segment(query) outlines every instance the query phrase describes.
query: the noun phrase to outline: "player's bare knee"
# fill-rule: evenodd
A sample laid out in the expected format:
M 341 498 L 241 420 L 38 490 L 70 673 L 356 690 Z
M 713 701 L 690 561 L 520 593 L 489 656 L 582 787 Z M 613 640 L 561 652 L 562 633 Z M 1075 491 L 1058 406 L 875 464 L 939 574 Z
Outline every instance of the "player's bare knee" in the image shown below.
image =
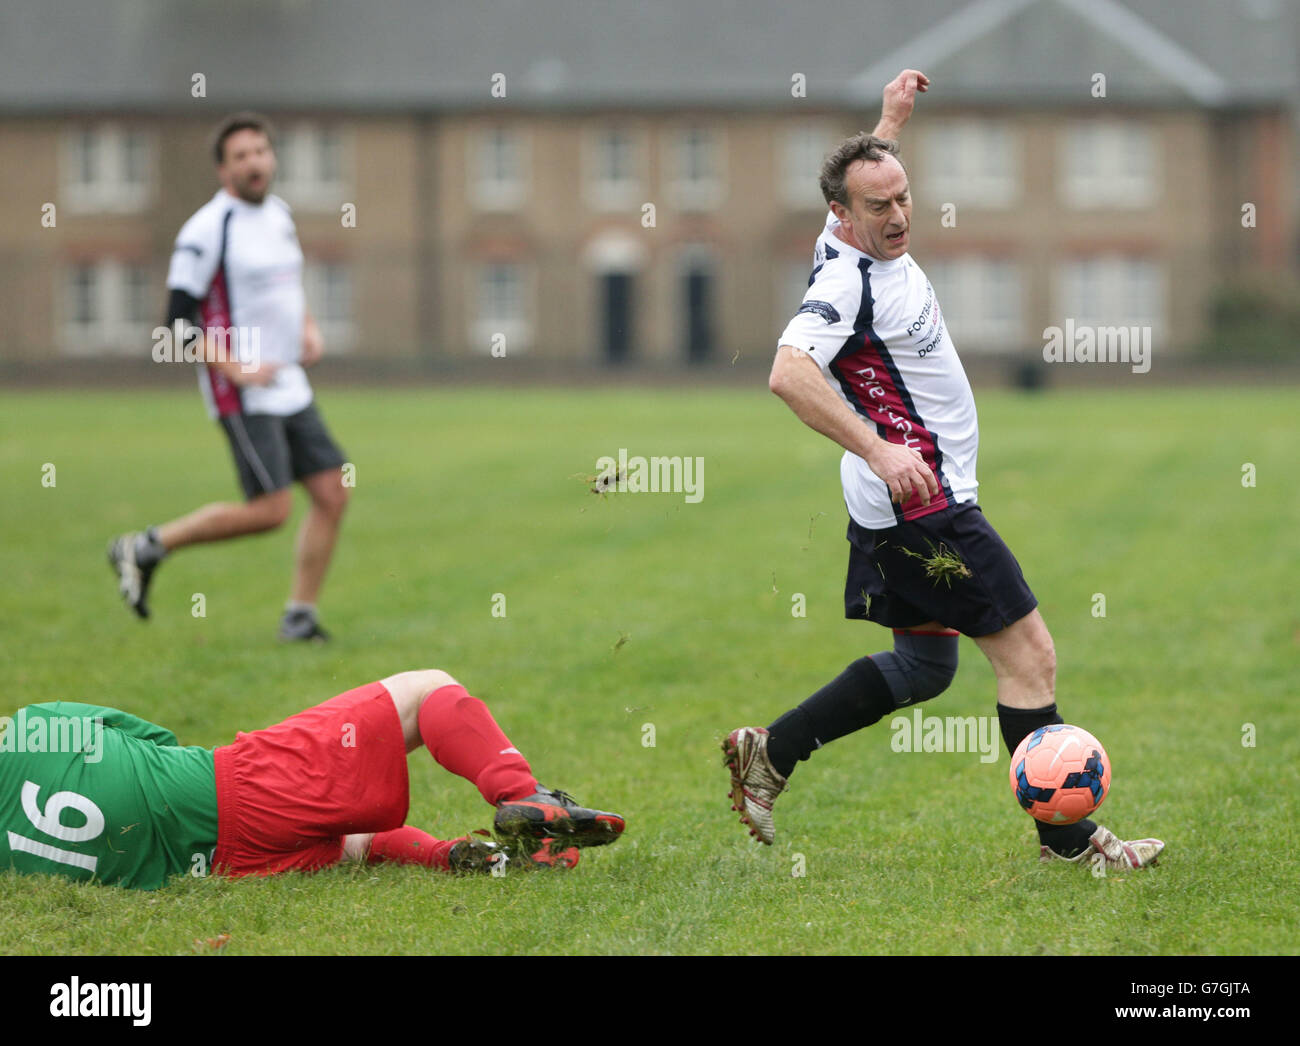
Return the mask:
M 1039 665 L 1039 670 L 1049 689 L 1054 690 L 1057 663 L 1054 645 L 1049 638 L 1045 647 L 1040 654 Z
M 288 520 L 292 509 L 292 499 L 287 488 L 252 499 L 248 504 L 255 514 L 255 519 L 259 530 L 271 530 L 279 528 Z
M 425 696 L 445 686 L 459 685 L 457 680 L 444 670 L 430 669 L 421 671 Z
M 1040 614 L 1035 610 L 1027 617 L 1013 627 L 1019 629 L 1023 626 L 1021 644 L 1036 661 L 1045 664 L 1049 663 L 1054 670 L 1055 663 L 1055 648 L 1050 632 Z
M 337 516 L 342 516 L 346 510 L 351 498 L 351 493 L 349 488 L 345 486 L 340 482 L 339 486 L 334 496 L 332 506 L 333 510 Z
M 456 680 L 447 672 L 437 669 L 408 671 L 384 678 L 380 682 L 390 694 L 401 723 L 407 751 L 413 751 L 423 744 L 419 724 L 421 708 L 430 695 L 445 686 L 458 685 Z
M 327 516 L 336 522 L 343 516 L 350 498 L 350 488 L 345 485 L 342 468 L 310 475 L 303 480 L 303 485 L 311 499 L 314 510 Z
M 284 525 L 289 519 L 292 509 L 292 502 L 286 491 L 284 496 L 276 500 L 269 519 L 270 528 L 278 528 Z
M 457 684 L 456 680 L 448 673 L 442 670 L 431 669 L 403 672 L 381 680 L 402 713 L 408 712 L 417 713 L 419 707 L 428 696 L 442 687 Z
M 1054 643 L 1048 630 L 1043 626 L 1035 631 L 1028 646 L 1025 672 L 1026 680 L 1036 689 L 1050 694 L 1054 691 L 1056 668 L 1056 656 Z
M 314 503 L 323 511 L 335 519 L 341 518 L 347 507 L 350 497 L 350 490 L 342 484 L 340 475 L 338 485 L 331 484 L 323 488 L 318 488 L 313 494 Z

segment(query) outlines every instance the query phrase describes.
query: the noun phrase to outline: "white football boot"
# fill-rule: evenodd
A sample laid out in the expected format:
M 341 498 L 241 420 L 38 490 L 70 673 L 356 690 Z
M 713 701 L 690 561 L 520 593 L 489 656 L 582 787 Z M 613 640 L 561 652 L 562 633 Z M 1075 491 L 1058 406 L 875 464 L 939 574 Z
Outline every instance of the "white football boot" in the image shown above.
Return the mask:
M 1166 845 L 1162 840 L 1148 838 L 1134 841 L 1122 841 L 1105 827 L 1099 825 L 1089 840 L 1090 847 L 1074 857 L 1066 858 L 1056 853 L 1045 845 L 1040 847 L 1040 862 L 1063 861 L 1069 863 L 1092 865 L 1099 853 L 1104 859 L 1107 869 L 1116 871 L 1136 869 L 1156 865 L 1158 857 Z
M 110 542 L 107 551 L 108 562 L 118 579 L 119 593 L 140 619 L 148 619 L 150 614 L 147 604 L 147 595 L 151 577 L 158 564 L 157 562 L 147 565 L 138 562 L 136 556 L 136 541 L 144 535 L 136 532 L 120 535 Z
M 768 845 L 772 845 L 774 838 L 773 804 L 780 793 L 787 789 L 787 780 L 775 771 L 767 755 L 768 732 L 765 728 L 745 727 L 733 731 L 723 742 L 724 765 L 730 770 L 732 809 L 740 813 L 740 821 L 749 826 L 751 835 Z

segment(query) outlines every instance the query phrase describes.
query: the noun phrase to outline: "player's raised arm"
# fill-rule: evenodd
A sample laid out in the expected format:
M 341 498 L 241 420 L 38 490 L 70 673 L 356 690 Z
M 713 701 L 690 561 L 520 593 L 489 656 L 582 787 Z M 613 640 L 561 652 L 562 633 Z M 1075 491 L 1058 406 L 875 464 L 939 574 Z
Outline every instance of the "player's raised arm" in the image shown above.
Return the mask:
M 914 491 L 919 493 L 924 506 L 941 493 L 933 473 L 916 450 L 882 439 L 831 390 L 813 357 L 788 345 L 781 345 L 778 351 L 769 380 L 770 390 L 780 397 L 804 423 L 864 460 L 875 474 L 888 485 L 892 499 L 899 504 L 905 503 Z
M 882 116 L 873 132 L 876 137 L 890 140 L 897 139 L 903 127 L 911 116 L 916 94 L 927 91 L 930 83 L 929 78 L 919 70 L 905 69 L 883 89 Z

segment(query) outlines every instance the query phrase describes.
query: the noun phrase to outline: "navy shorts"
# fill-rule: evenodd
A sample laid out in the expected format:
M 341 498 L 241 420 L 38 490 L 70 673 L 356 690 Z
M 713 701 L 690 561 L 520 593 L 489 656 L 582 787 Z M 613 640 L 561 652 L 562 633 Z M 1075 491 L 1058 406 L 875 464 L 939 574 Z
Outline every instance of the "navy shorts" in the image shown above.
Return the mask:
M 240 413 L 222 416 L 220 421 L 230 443 L 240 482 L 246 498 L 250 499 L 288 487 L 294 482 L 317 472 L 339 468 L 345 463 L 344 455 L 331 436 L 313 402 L 301 412 L 287 416 Z
M 935 620 L 972 638 L 997 632 L 1023 617 L 1036 607 L 1038 602 L 1026 582 L 1017 560 L 975 503 L 966 503 L 885 529 L 869 531 L 850 519 L 848 529 L 850 552 L 845 592 L 845 617 L 868 620 L 892 628 L 910 628 Z M 937 553 L 950 563 L 936 575 L 931 565 Z

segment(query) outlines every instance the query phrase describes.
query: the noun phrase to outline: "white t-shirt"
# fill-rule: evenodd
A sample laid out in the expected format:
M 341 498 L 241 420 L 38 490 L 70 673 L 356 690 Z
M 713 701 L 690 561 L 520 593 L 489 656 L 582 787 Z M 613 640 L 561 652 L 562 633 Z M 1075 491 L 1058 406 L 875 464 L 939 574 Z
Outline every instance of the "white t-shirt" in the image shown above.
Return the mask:
M 288 204 L 271 194 L 258 206 L 234 196 L 222 189 L 181 227 L 171 259 L 166 286 L 186 292 L 202 302 L 202 327 L 236 328 L 232 341 L 239 361 L 279 364 L 271 385 L 235 387 L 214 369 L 200 365 L 198 382 L 212 417 L 234 413 L 289 415 L 305 409 L 312 402 L 312 390 L 300 362 L 305 308 L 302 271 L 303 257 Z
M 802 305 L 778 341 L 808 354 L 819 364 L 828 383 L 855 412 L 872 424 L 883 439 L 917 448 L 939 482 L 942 494 L 925 507 L 916 493 L 901 507 L 891 503 L 888 488 L 859 456 L 846 451 L 840 466 L 846 506 L 853 520 L 867 529 L 882 529 L 977 498 L 978 420 L 971 388 L 951 340 L 930 282 L 908 253 L 889 261 L 874 259 L 834 235 L 839 223 L 832 212 L 815 246 L 813 276 Z

